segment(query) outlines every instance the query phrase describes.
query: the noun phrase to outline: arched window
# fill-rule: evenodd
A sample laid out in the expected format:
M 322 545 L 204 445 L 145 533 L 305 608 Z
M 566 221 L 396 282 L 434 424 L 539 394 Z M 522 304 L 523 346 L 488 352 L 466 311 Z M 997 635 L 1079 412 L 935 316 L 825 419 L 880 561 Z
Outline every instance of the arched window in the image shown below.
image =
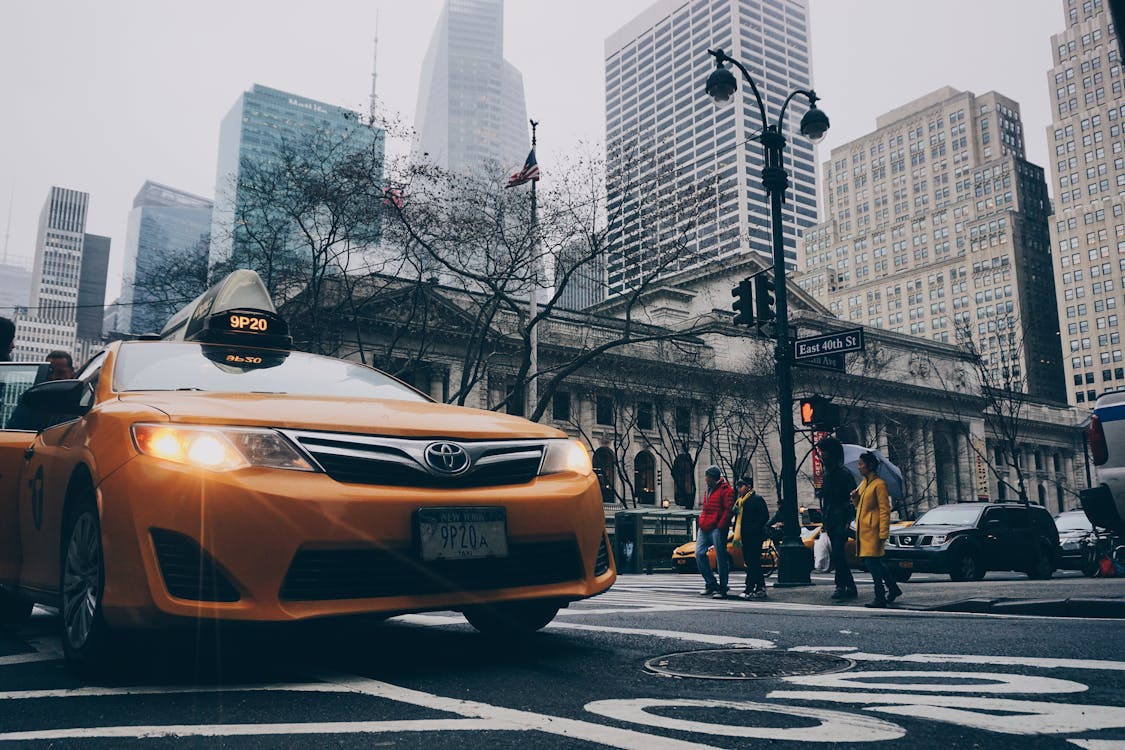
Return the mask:
M 593 467 L 601 488 L 603 503 L 615 503 L 617 499 L 615 489 L 615 457 L 613 451 L 605 447 L 601 447 L 594 451 L 592 458 Z
M 638 503 L 650 505 L 655 504 L 655 461 L 651 453 L 643 451 L 636 456 L 634 463 L 634 491 Z
M 690 509 L 694 507 L 696 488 L 694 475 L 695 463 L 688 454 L 678 454 L 673 463 L 672 475 L 674 483 L 674 498 L 677 505 Z

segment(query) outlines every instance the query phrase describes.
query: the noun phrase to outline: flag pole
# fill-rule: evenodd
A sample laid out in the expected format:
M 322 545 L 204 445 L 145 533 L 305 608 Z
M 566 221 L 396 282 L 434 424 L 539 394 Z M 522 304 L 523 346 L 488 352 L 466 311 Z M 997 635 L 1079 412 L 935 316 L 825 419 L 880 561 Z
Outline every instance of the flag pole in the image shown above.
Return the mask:
M 531 252 L 529 276 L 529 330 L 530 364 L 526 389 L 527 407 L 524 415 L 531 418 L 538 401 L 537 391 L 538 345 L 537 327 L 535 320 L 538 314 L 537 293 L 537 282 L 539 259 L 538 254 L 537 179 L 531 181 Z M 533 153 L 537 143 L 536 131 L 538 122 L 529 119 L 532 131 L 531 144 Z

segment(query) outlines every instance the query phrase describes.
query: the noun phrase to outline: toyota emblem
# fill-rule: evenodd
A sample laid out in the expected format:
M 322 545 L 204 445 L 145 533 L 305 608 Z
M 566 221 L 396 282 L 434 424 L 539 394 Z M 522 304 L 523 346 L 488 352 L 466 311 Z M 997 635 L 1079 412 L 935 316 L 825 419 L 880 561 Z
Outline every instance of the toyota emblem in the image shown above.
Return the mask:
M 470 465 L 469 455 L 463 447 L 454 443 L 439 442 L 428 445 L 425 451 L 425 458 L 430 467 L 441 473 L 451 475 L 459 474 L 467 470 Z

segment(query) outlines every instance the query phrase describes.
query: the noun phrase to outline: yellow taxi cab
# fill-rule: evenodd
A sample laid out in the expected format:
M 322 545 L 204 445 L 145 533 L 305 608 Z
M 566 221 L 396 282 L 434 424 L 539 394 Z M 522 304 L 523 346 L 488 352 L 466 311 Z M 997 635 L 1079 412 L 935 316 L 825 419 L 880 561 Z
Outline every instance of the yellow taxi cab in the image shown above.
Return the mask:
M 456 609 L 480 632 L 521 633 L 543 628 L 567 603 L 607 591 L 616 575 L 605 532 L 601 495 L 586 447 L 555 429 L 509 415 L 441 404 L 380 371 L 353 362 L 292 351 L 288 331 L 256 274 L 240 270 L 205 293 L 171 320 L 158 340 L 113 342 L 69 380 L 42 383 L 25 390 L 0 432 L 0 619 L 16 624 L 28 616 L 33 602 L 59 608 L 65 657 L 77 668 L 100 666 L 122 630 L 165 627 L 202 618 L 218 621 L 279 622 L 336 616 Z

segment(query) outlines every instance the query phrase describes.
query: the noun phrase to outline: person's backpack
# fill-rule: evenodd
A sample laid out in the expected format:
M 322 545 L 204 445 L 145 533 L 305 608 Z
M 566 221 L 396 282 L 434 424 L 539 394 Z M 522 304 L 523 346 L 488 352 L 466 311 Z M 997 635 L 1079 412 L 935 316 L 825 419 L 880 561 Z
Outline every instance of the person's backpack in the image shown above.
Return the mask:
M 1098 575 L 1101 577 L 1115 577 L 1117 574 L 1116 567 L 1113 560 L 1107 555 L 1103 555 L 1098 561 Z

